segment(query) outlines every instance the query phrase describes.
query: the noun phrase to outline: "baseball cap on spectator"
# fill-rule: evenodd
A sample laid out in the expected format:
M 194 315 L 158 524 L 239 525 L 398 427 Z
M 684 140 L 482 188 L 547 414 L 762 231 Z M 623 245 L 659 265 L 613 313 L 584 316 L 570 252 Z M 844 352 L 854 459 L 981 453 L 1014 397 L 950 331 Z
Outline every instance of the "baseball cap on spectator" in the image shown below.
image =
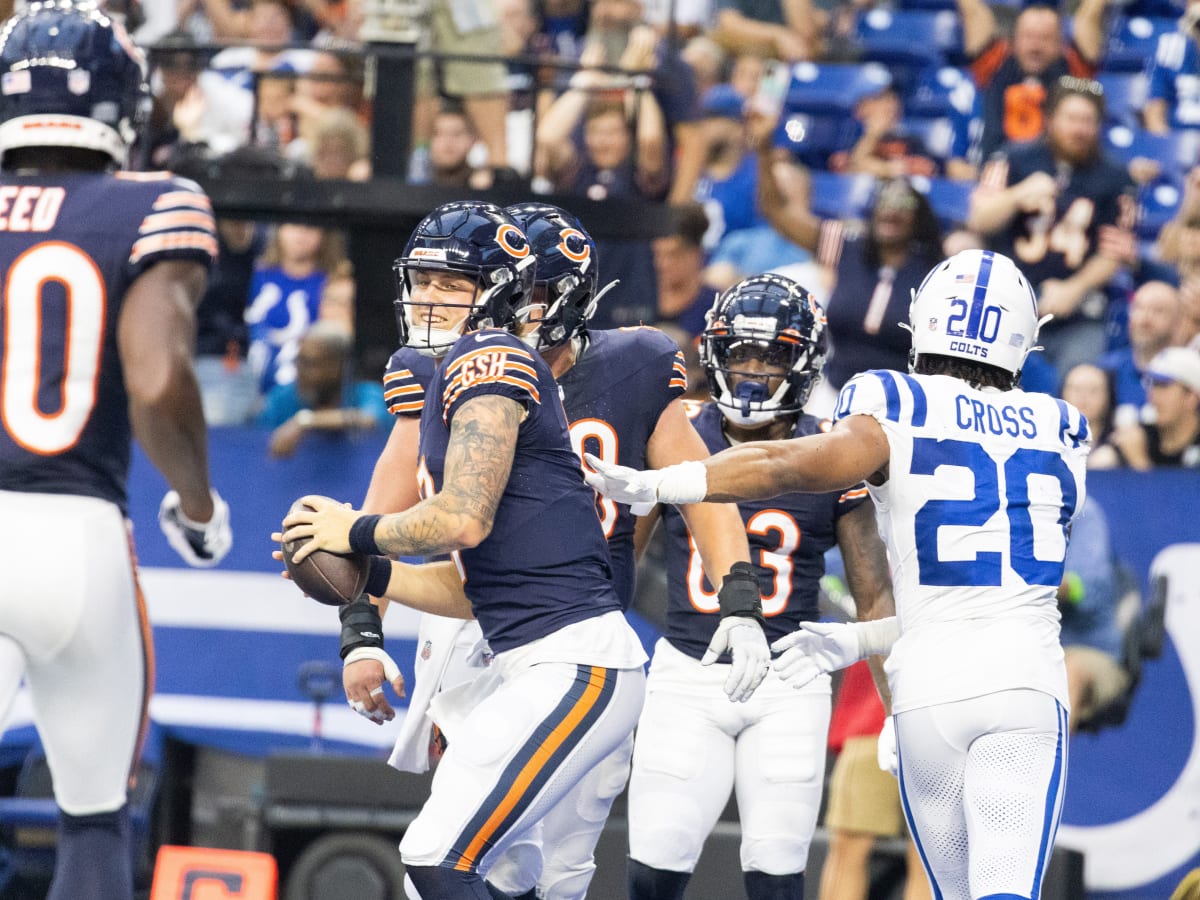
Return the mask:
M 1162 384 L 1167 383 L 1178 383 L 1195 393 L 1200 394 L 1200 353 L 1187 347 L 1170 347 L 1160 352 L 1152 359 L 1145 372 L 1146 378 L 1152 383 Z
M 743 108 L 746 100 L 731 85 L 722 83 L 710 88 L 704 95 L 701 107 L 703 117 L 720 117 L 741 120 L 743 116 Z

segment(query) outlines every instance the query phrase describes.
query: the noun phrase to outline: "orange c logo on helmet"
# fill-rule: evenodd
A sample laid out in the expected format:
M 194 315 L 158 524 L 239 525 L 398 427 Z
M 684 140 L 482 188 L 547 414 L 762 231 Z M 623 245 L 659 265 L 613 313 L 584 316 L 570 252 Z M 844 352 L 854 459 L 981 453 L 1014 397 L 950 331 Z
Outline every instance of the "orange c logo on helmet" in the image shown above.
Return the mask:
M 505 223 L 498 227 L 496 238 L 497 243 L 510 255 L 518 259 L 526 257 L 530 254 L 530 245 L 525 235 L 520 229 L 513 225 Z
M 560 231 L 560 240 L 557 246 L 564 256 L 576 262 L 581 262 L 589 258 L 590 252 L 586 236 L 578 230 L 573 228 L 565 228 Z

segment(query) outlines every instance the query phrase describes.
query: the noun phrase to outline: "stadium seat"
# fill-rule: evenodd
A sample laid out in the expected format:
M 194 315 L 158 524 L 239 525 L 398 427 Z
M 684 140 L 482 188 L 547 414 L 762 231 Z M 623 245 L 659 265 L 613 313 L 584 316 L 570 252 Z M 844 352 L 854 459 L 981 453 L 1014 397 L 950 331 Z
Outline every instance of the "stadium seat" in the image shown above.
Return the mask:
M 1105 150 L 1115 160 L 1126 166 L 1135 156 L 1156 160 L 1162 165 L 1162 174 L 1173 179 L 1181 179 L 1200 156 L 1200 131 L 1176 130 L 1166 134 L 1159 134 L 1121 124 L 1108 126 L 1104 131 L 1103 140 Z
M 1155 240 L 1163 226 L 1175 216 L 1182 198 L 1182 188 L 1177 181 L 1167 178 L 1160 178 L 1141 187 L 1137 195 L 1137 218 L 1136 233 L 1140 240 Z
M 963 227 L 968 217 L 971 193 L 975 186 L 974 182 L 953 180 L 941 178 L 913 179 L 913 186 L 926 195 L 944 232 L 948 232 Z
M 1176 19 L 1183 14 L 1187 4 L 1187 0 L 1131 0 L 1124 8 L 1124 14 L 1131 17 L 1138 16 L 1153 18 L 1171 18 Z
M 937 118 L 906 118 L 900 123 L 899 131 L 919 138 L 930 157 L 940 162 L 943 166 L 950 159 L 967 157 L 968 139 L 965 122 L 961 125 L 949 117 Z
M 1139 113 L 1146 100 L 1148 87 L 1146 76 L 1140 72 L 1100 72 L 1097 78 L 1104 90 L 1107 120 L 1112 124 L 1124 124 L 1131 127 L 1140 127 Z
M 863 50 L 866 59 L 888 64 L 919 68 L 946 63 L 957 65 L 965 62 L 960 16 L 952 10 L 894 10 L 878 7 L 859 15 L 856 24 L 856 41 Z
M 872 202 L 876 180 L 871 174 L 842 174 L 815 171 L 811 173 L 811 208 L 813 213 L 820 218 L 838 219 L 843 218 L 865 218 Z
M 1145 16 L 1122 17 L 1115 20 L 1109 34 L 1106 49 L 1101 61 L 1101 70 L 1107 72 L 1142 72 L 1154 56 L 1159 36 L 1166 32 L 1174 32 L 1177 27 L 1177 18 L 1152 18 Z
M 831 154 L 852 148 L 859 130 L 857 124 L 852 118 L 844 116 L 818 116 L 796 113 L 784 117 L 776 134 L 775 145 L 789 150 L 797 161 L 812 169 L 826 169 Z
M 969 118 L 974 111 L 977 93 L 970 75 L 962 67 L 945 66 L 922 71 L 914 86 L 904 98 L 905 116 L 926 118 L 957 117 Z
M 785 102 L 785 113 L 802 113 L 811 115 L 846 116 L 852 115 L 855 106 L 860 99 L 874 95 L 892 84 L 892 78 L 887 69 L 879 63 L 845 64 L 816 64 L 805 62 L 795 64 Z

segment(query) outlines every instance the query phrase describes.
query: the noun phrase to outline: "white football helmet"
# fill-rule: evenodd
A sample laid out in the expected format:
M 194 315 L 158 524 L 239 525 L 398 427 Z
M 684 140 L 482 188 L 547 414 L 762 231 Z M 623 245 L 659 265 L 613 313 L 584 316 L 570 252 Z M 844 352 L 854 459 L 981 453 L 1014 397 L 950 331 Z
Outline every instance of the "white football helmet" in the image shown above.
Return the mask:
M 1011 259 L 993 251 L 972 249 L 960 252 L 939 264 L 929 272 L 912 296 L 909 313 L 909 329 L 912 335 L 910 365 L 914 370 L 921 356 L 929 354 L 972 360 L 1004 370 L 1018 377 L 1028 353 L 1042 348 L 1035 345 L 1040 327 L 1052 316 L 1038 317 L 1037 299 L 1031 284 Z

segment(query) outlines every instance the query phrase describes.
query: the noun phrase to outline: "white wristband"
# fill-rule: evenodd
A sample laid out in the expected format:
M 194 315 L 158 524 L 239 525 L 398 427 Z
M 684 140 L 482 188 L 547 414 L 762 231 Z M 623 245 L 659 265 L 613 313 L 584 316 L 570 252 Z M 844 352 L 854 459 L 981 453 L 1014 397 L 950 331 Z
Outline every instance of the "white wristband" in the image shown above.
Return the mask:
M 351 663 L 366 659 L 370 659 L 380 662 L 384 669 L 385 676 L 389 682 L 395 680 L 401 673 L 395 661 L 381 647 L 359 647 L 350 651 L 344 659 L 344 666 L 350 665 Z
M 856 623 L 855 628 L 859 643 L 860 660 L 873 655 L 887 655 L 900 634 L 897 616 L 891 616 L 886 618 Z
M 695 460 L 671 465 L 659 471 L 660 477 L 657 492 L 659 502 L 673 504 L 690 504 L 704 501 L 707 491 L 707 471 L 703 461 Z

